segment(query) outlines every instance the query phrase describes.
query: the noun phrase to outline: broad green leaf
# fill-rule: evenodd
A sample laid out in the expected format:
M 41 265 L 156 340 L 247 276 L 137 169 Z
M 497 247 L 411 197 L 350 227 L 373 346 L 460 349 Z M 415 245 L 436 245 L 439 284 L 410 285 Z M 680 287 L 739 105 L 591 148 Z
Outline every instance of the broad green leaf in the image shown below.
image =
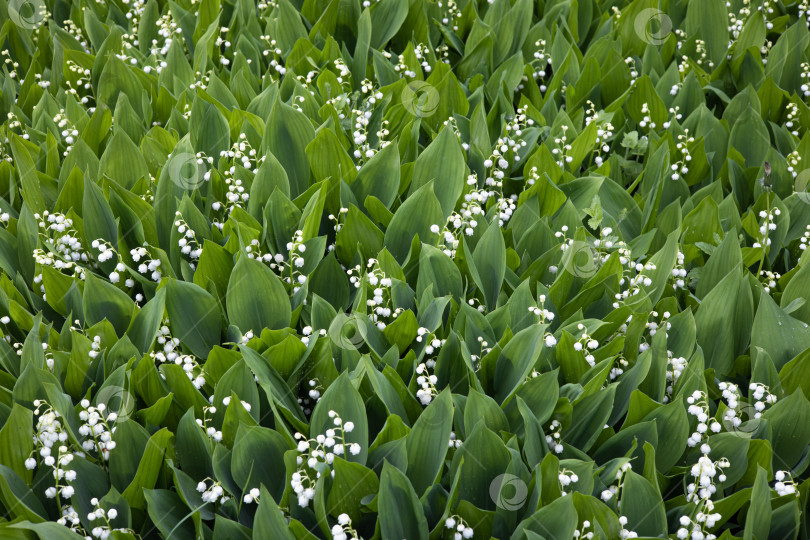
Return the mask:
M 243 254 L 237 262 L 230 276 L 226 297 L 227 310 L 230 323 L 238 327 L 244 334 L 251 329 L 255 334 L 266 328 L 278 329 L 287 327 L 290 323 L 291 309 L 287 294 L 280 280 L 266 265 Z

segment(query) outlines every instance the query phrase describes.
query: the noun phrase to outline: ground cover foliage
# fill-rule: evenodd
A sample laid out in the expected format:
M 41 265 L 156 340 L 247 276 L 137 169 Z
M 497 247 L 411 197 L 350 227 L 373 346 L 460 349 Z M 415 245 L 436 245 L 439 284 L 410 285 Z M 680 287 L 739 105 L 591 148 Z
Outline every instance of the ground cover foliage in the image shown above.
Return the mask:
M 810 265 L 805 251 L 810 235 L 810 108 L 810 6 L 804 1 L 408 0 L 2 0 L 0 99 L 0 497 L 1 538 L 487 539 L 660 538 L 807 539 L 808 465 L 810 461 Z

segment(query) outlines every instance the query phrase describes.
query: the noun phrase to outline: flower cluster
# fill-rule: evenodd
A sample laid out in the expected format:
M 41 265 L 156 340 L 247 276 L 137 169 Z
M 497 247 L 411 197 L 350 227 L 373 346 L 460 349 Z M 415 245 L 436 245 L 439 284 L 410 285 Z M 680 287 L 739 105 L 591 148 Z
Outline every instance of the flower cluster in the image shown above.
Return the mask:
M 484 161 L 484 166 L 489 173 L 485 181 L 486 186 L 502 188 L 504 178 L 508 176 L 513 166 L 520 161 L 519 150 L 527 145 L 526 141 L 519 138 L 523 135 L 523 129 L 534 125 L 534 120 L 527 115 L 528 108 L 524 106 L 516 110 L 516 114 L 506 124 L 504 128 L 506 135 L 498 138 L 492 153 L 490 157 Z
M 371 290 L 365 305 L 371 309 L 370 319 L 381 331 L 402 312 L 404 308 L 394 308 L 391 287 L 393 283 L 391 278 L 387 276 L 380 266 L 377 260 L 372 258 L 367 261 L 365 279 Z M 346 271 L 350 281 L 358 290 L 363 283 L 363 270 L 360 264 Z
M 163 278 L 161 270 L 160 271 L 161 262 L 159 258 L 154 258 L 150 252 L 148 244 L 144 244 L 143 247 L 134 248 L 130 250 L 130 255 L 133 261 L 138 264 L 137 270 L 141 274 L 147 276 L 157 283 Z
M 438 396 L 439 392 L 435 385 L 438 381 L 437 376 L 429 371 L 428 363 L 435 366 L 435 361 L 430 359 L 425 362 L 420 364 L 416 367 L 417 383 L 421 388 L 416 392 L 416 396 L 420 401 L 425 406 L 430 404 L 434 397 Z
M 73 147 L 72 146 L 79 134 L 79 132 L 70 120 L 68 119 L 64 109 L 60 109 L 58 113 L 53 117 L 53 121 L 59 129 L 58 136 L 59 134 L 66 144 L 65 150 L 63 152 L 63 156 L 67 157 L 70 153 Z
M 565 496 L 567 494 L 565 490 L 568 486 L 574 483 L 578 482 L 579 478 L 577 474 L 565 468 L 562 468 L 558 475 L 558 479 L 560 486 L 561 491 L 561 495 Z
M 298 454 L 297 459 L 298 470 L 292 475 L 291 486 L 298 499 L 298 505 L 305 508 L 314 497 L 316 483 L 321 474 L 328 471 L 334 476 L 334 472 L 331 467 L 335 457 L 348 454 L 358 455 L 362 450 L 359 444 L 346 442 L 346 434 L 354 430 L 354 423 L 350 421 L 344 422 L 340 416 L 334 410 L 330 410 L 328 414 L 333 420 L 334 428 L 327 429 L 324 434 L 320 434 L 311 439 L 300 433 L 295 433 Z
M 426 342 L 425 351 L 425 355 L 432 355 L 438 351 L 444 344 L 446 340 L 438 338 L 425 327 L 419 327 L 417 330 L 417 337 L 415 338 L 418 343 Z M 428 367 L 432 368 L 436 364 L 432 360 L 428 360 Z
M 588 100 L 590 108 L 589 113 L 594 115 L 586 118 L 586 124 L 593 122 L 597 122 L 597 136 L 595 142 L 595 149 L 594 161 L 598 168 L 602 166 L 604 159 L 602 155 L 603 153 L 607 154 L 610 150 L 608 142 L 614 135 L 615 129 L 611 122 L 607 120 L 603 120 L 600 115 L 596 113 L 594 104 Z
M 652 120 L 650 115 L 651 113 L 648 103 L 642 103 L 641 113 L 645 116 L 643 116 L 641 121 L 639 121 L 639 126 L 642 128 L 656 129 L 656 124 Z
M 249 504 L 256 503 L 258 504 L 261 492 L 258 488 L 251 488 L 248 493 L 244 495 L 243 499 L 244 503 Z
M 720 513 L 713 513 L 714 503 L 710 498 L 715 494 L 717 489 L 713 481 L 716 476 L 719 482 L 723 482 L 727 479 L 722 470 L 731 466 L 726 457 L 714 462 L 705 454 L 699 458 L 697 463 L 691 467 L 690 474 L 696 481 L 687 485 L 686 501 L 696 503 L 698 511 L 693 519 L 687 516 L 681 516 L 680 521 L 681 527 L 677 533 L 678 538 L 686 538 L 691 531 L 692 538 L 705 538 L 705 540 L 713 540 L 715 536 L 705 531 L 714 527 L 717 521 L 723 517 Z
M 750 7 L 750 2 L 744 2 L 736 13 L 731 7 L 731 2 L 727 3 L 729 21 L 728 29 L 735 41 L 738 39 L 744 25 L 751 13 Z
M 688 407 L 687 412 L 691 415 L 696 417 L 697 421 L 696 431 L 691 434 L 687 441 L 688 447 L 696 447 L 700 444 L 700 450 L 704 455 L 709 453 L 711 449 L 708 443 L 708 432 L 710 428 L 713 433 L 719 433 L 721 430 L 721 424 L 709 416 L 709 404 L 705 393 L 697 390 L 687 398 Z
M 449 257 L 454 258 L 462 235 L 471 237 L 475 232 L 479 220 L 485 219 L 487 200 L 493 193 L 486 190 L 475 190 L 464 195 L 464 200 L 460 211 L 451 213 L 443 229 L 437 224 L 431 225 L 431 233 L 440 234 L 439 248 Z M 472 181 L 475 181 L 473 176 Z
M 259 259 L 270 263 L 270 268 L 274 270 L 281 276 L 283 281 L 292 289 L 293 294 L 297 292 L 307 281 L 307 276 L 299 270 L 305 265 L 304 255 L 306 248 L 302 230 L 296 230 L 291 241 L 286 244 L 287 258 L 281 252 L 271 256 L 268 254 L 262 255 L 257 249 L 259 245 L 258 240 L 253 240 L 250 246 L 246 248 L 249 257 Z
M 64 499 L 70 499 L 76 490 L 68 483 L 76 481 L 77 472 L 66 468 L 74 460 L 74 454 L 69 450 L 68 434 L 62 424 L 61 415 L 45 401 L 35 400 L 33 404 L 36 408 L 34 413 L 38 416 L 34 438 L 35 452 L 40 456 L 42 465 L 52 468 L 55 485 L 47 488 L 44 495 L 49 498 L 56 498 L 58 494 Z M 31 456 L 25 460 L 25 467 L 31 471 L 37 467 L 37 461 L 35 457 Z
M 562 424 L 558 420 L 554 419 L 546 430 L 547 435 L 545 436 L 547 444 L 550 450 L 557 454 L 561 454 L 564 450 L 561 439 Z
M 305 326 L 302 330 L 302 335 L 300 339 L 303 344 L 308 346 L 310 341 L 313 330 L 311 326 Z M 252 339 L 253 333 L 249 331 L 243 338 L 243 343 L 247 343 L 249 341 L 248 334 Z M 327 329 L 320 329 L 317 335 L 322 337 L 327 335 Z
M 600 497 L 604 502 L 608 502 L 620 493 L 627 472 L 632 470 L 632 464 L 628 461 L 624 461 L 617 469 L 615 473 L 616 485 L 611 484 L 601 492 Z
M 590 540 L 594 538 L 595 532 L 587 530 L 591 527 L 590 521 L 584 519 L 581 529 L 579 528 L 574 531 L 573 535 L 575 539 Z
M 777 229 L 776 219 L 781 213 L 780 208 L 774 207 L 767 211 L 763 210 L 758 213 L 759 217 L 763 220 L 759 227 L 759 236 L 752 245 L 753 248 L 767 247 L 771 245 L 771 239 L 769 236 L 771 232 Z
M 799 129 L 801 126 L 800 114 L 798 106 L 796 103 L 789 103 L 786 107 L 788 111 L 787 115 L 787 119 L 785 123 L 785 127 L 792 130 L 791 133 L 795 136 L 799 137 Z M 797 151 L 793 151 L 786 158 L 789 164 L 790 165 L 795 166 L 796 162 L 791 162 L 791 156 L 797 161 L 801 159 Z M 788 167 L 789 171 L 793 172 L 792 167 Z M 794 172 L 794 177 L 797 175 Z
M 203 406 L 203 419 L 195 419 L 197 424 L 202 428 L 203 428 L 207 436 L 213 441 L 218 442 L 222 440 L 223 436 L 222 432 L 214 427 L 206 425 L 208 424 L 207 414 L 215 414 L 217 410 L 215 406 Z M 211 396 L 211 400 L 213 400 L 213 396 Z
M 197 492 L 201 493 L 201 498 L 203 502 L 216 504 L 218 502 L 222 505 L 230 499 L 221 483 L 210 478 L 206 478 L 198 483 L 196 487 Z M 209 480 L 211 483 L 210 487 L 208 484 Z
M 630 86 L 632 86 L 637 79 L 639 74 L 636 66 L 635 59 L 632 57 L 625 58 L 625 63 L 628 67 L 630 71 L 629 73 L 631 78 Z
M 240 133 L 238 141 L 233 144 L 231 148 L 220 152 L 220 161 L 225 160 L 226 166 L 229 161 L 231 166 L 223 168 L 223 176 L 227 189 L 225 207 L 227 216 L 233 208 L 244 208 L 249 199 L 249 193 L 245 188 L 242 181 L 237 174 L 242 169 L 248 172 L 254 172 L 264 160 L 264 156 L 259 157 L 256 150 L 252 148 L 246 137 L 246 133 Z
M 376 137 L 379 142 L 378 149 L 371 144 L 368 135 L 368 129 L 371 124 L 374 105 L 384 96 L 379 90 L 375 89 L 374 84 L 366 78 L 361 85 L 361 97 L 355 101 L 351 109 L 351 116 L 354 120 L 354 128 L 352 134 L 352 139 L 355 145 L 353 156 L 357 161 L 355 167 L 359 170 L 364 162 L 374 156 L 378 150 L 383 148 L 391 142 L 383 139 L 390 134 L 387 128 L 389 120 L 383 120 L 380 128 L 376 133 Z
M 789 471 L 778 470 L 774 475 L 776 481 L 774 487 L 779 497 L 792 494 L 798 497 L 800 495 L 798 488 Z
M 95 239 L 91 244 L 93 248 L 99 250 L 99 254 L 97 257 L 97 261 L 101 263 L 105 262 L 115 257 L 117 262 L 114 270 L 109 274 L 108 278 L 112 284 L 119 283 L 121 279 L 121 274 L 126 271 L 126 267 L 121 260 L 119 254 L 109 242 L 103 239 Z M 125 283 L 128 288 L 134 286 L 134 281 L 128 278 Z
M 592 367 L 595 365 L 595 357 L 588 351 L 593 351 L 599 347 L 599 342 L 591 337 L 587 332 L 584 325 L 581 323 L 576 327 L 582 332 L 578 340 L 573 345 L 574 351 L 583 352 L 584 357 L 588 364 Z
M 732 383 L 720 382 L 718 386 L 720 389 L 728 407 L 725 412 L 723 421 L 727 427 L 736 428 L 742 424 L 742 414 L 743 410 L 740 403 L 742 398 L 738 386 Z M 749 402 L 753 402 L 745 410 L 749 419 L 759 419 L 762 413 L 768 405 L 774 404 L 777 400 L 776 395 L 770 393 L 769 388 L 765 385 L 753 382 L 749 386 Z
M 81 235 L 74 227 L 73 220 L 64 214 L 58 213 L 51 213 L 46 210 L 41 216 L 38 212 L 34 216 L 38 223 L 40 244 L 47 249 L 36 248 L 33 253 L 35 261 L 40 265 L 53 267 L 61 272 L 70 271 L 72 275 L 83 280 L 85 276 L 85 266 L 92 261 L 81 241 Z M 4 215 L 4 222 L 8 222 L 8 214 Z
M 777 272 L 770 270 L 762 270 L 760 274 L 764 287 L 764 291 L 770 293 L 773 289 L 777 287 L 778 282 L 782 276 Z
M 271 36 L 267 35 L 263 35 L 259 37 L 269 45 L 262 52 L 263 56 L 268 57 L 272 55 L 269 65 L 271 69 L 270 74 L 273 70 L 280 75 L 286 74 L 286 69 L 283 64 L 281 57 L 283 51 L 279 48 L 275 39 L 271 39 Z
M 90 452 L 95 451 L 103 460 L 108 461 L 110 457 L 110 452 L 115 448 L 116 444 L 111 438 L 116 429 L 115 424 L 118 419 L 118 413 L 114 411 L 108 411 L 105 403 L 98 403 L 95 407 L 90 405 L 89 400 L 84 399 L 79 403 L 82 409 L 79 413 L 79 417 L 83 424 L 78 428 L 79 434 L 88 438 L 81 444 L 85 451 Z
M 418 43 L 414 49 L 414 55 L 419 62 L 422 69 L 425 73 L 429 73 L 432 69 L 428 57 L 431 52 L 431 48 L 429 46 L 422 43 Z
M 99 500 L 94 496 L 89 502 L 95 507 L 87 516 L 88 520 L 94 525 L 91 531 L 92 536 L 101 540 L 107 540 L 114 532 L 118 532 L 134 534 L 134 530 L 123 528 L 116 528 L 111 525 L 111 520 L 115 520 L 118 516 L 118 510 L 115 508 L 110 508 L 106 510 L 100 506 Z M 100 525 L 93 522 L 102 522 Z
M 342 513 L 337 518 L 338 522 L 331 529 L 333 540 L 359 540 L 360 537 L 356 530 L 352 529 L 352 523 L 350 518 L 347 513 Z
M 334 229 L 335 233 L 341 232 L 340 231 L 344 225 L 344 221 L 349 209 L 342 206 L 339 210 L 337 215 L 331 214 L 328 215 L 329 222 L 335 222 Z M 328 247 L 329 251 L 335 250 L 335 244 L 330 244 Z
M 810 63 L 806 62 L 802 62 L 801 67 L 802 68 L 801 77 L 803 79 L 810 79 Z M 810 97 L 810 83 L 804 82 L 800 87 L 803 93 L 804 97 Z
M 667 386 L 665 392 L 664 401 L 665 403 L 669 402 L 674 394 L 674 388 L 683 373 L 688 365 L 687 359 L 683 357 L 674 357 L 672 351 L 667 351 L 668 355 L 666 373 Z
M 246 411 L 250 412 L 252 406 L 247 402 L 243 400 L 240 400 L 241 405 L 245 408 Z M 231 401 L 231 396 L 227 396 L 222 399 L 222 404 L 226 407 L 228 407 Z
M 453 540 L 471 539 L 474 535 L 474 531 L 464 519 L 457 515 L 452 515 L 445 520 L 445 528 L 449 530 L 454 531 L 453 536 Z
M 533 69 L 533 74 L 536 79 L 542 79 L 546 77 L 546 68 L 551 66 L 552 62 L 551 55 L 546 52 L 546 40 L 539 40 L 535 41 L 534 45 L 537 49 L 533 54 L 533 58 L 531 62 Z M 540 84 L 540 91 L 544 93 L 547 88 L 545 84 Z
M 555 160 L 562 170 L 564 168 L 566 163 L 570 163 L 573 162 L 573 157 L 565 154 L 573 148 L 568 141 L 566 133 L 568 128 L 564 123 L 561 127 L 563 134 L 553 140 L 555 146 L 551 149 L 551 153 L 555 156 Z
M 538 307 L 529 307 L 528 311 L 532 313 L 536 316 L 540 317 L 540 323 L 552 322 L 554 320 L 555 316 L 554 312 L 545 308 L 546 296 L 541 294 L 538 299 L 540 306 Z
M 676 264 L 671 273 L 673 280 L 673 287 L 677 289 L 681 288 L 682 290 L 686 286 L 684 278 L 687 276 L 687 272 L 684 266 L 685 257 L 684 253 L 679 250 L 677 254 L 677 259 Z
M 187 256 L 190 260 L 190 266 L 196 269 L 196 262 L 202 253 L 202 244 L 197 240 L 195 231 L 186 223 L 179 210 L 175 214 L 176 219 L 174 223 L 177 231 L 182 237 L 178 240 L 178 245 L 182 254 Z
M 320 400 L 323 388 L 319 383 L 318 379 L 316 378 L 308 381 L 308 385 L 309 389 L 305 397 L 298 398 L 298 402 L 305 414 L 307 415 L 311 414 L 315 404 Z
M 478 336 L 477 341 L 480 346 L 480 350 L 477 354 L 471 352 L 471 359 L 474 367 L 477 372 L 480 368 L 480 363 L 481 359 L 491 352 L 492 348 L 486 340 L 482 336 Z
M 647 332 L 648 330 L 650 336 L 654 336 L 662 325 L 666 330 L 670 330 L 672 324 L 666 321 L 670 316 L 670 312 L 665 311 L 662 315 L 660 323 L 655 321 L 648 321 L 646 324 Z M 654 318 L 658 316 L 658 311 L 652 311 L 651 314 Z
M 810 241 L 810 225 L 807 225 L 805 231 L 800 239 L 799 249 L 803 251 L 807 249 L 808 244 Z
M 678 180 L 684 175 L 688 173 L 688 169 L 687 164 L 691 161 L 692 157 L 687 147 L 695 141 L 694 137 L 690 137 L 688 133 L 688 129 L 684 129 L 684 134 L 678 134 L 678 141 L 676 144 L 676 148 L 681 155 L 681 158 L 670 166 L 672 172 L 671 177 L 672 180 Z
M 669 129 L 671 125 L 673 119 L 679 121 L 682 119 L 682 113 L 679 113 L 680 107 L 678 106 L 668 108 L 668 112 L 671 118 L 665 122 L 664 121 L 663 128 L 665 129 Z M 671 89 L 671 95 L 676 95 L 679 88 L 679 85 L 673 85 L 672 89 L 674 90 L 674 94 Z
M 180 339 L 172 337 L 168 318 L 164 318 L 161 325 L 158 329 L 156 337 L 156 342 L 162 350 L 150 352 L 150 356 L 158 363 L 173 362 L 178 358 L 179 354 L 177 351 L 180 347 Z
M 609 373 L 609 380 L 612 381 L 624 374 L 624 370 L 629 366 L 629 362 L 622 356 L 616 358 L 616 362 L 611 369 Z
M 613 308 L 618 308 L 622 302 L 627 302 L 642 292 L 641 287 L 651 287 L 652 281 L 648 274 L 656 269 L 656 265 L 651 262 L 642 263 L 638 262 L 633 262 L 629 249 L 623 245 L 619 249 L 620 257 L 620 261 L 626 269 L 623 273 L 623 275 L 619 282 L 620 286 L 627 286 L 627 288 L 616 294 L 615 297 L 617 301 L 613 303 Z
M 681 528 L 677 530 L 677 537 L 683 539 L 687 538 L 711 540 L 716 537 L 705 531 L 712 528 L 722 516 L 718 513 L 713 513 L 714 503 L 711 499 L 716 492 L 715 477 L 722 483 L 727 479 L 723 471 L 731 465 L 725 456 L 714 462 L 708 455 L 711 449 L 708 443 L 708 429 L 716 433 L 721 430 L 721 424 L 709 416 L 709 406 L 706 394 L 696 389 L 687 399 L 689 414 L 697 418 L 697 429 L 687 440 L 688 447 L 700 446 L 701 455 L 689 471 L 694 481 L 688 484 L 686 490 L 686 501 L 695 504 L 694 518 L 686 515 L 680 517 Z M 720 385 L 726 399 L 731 399 L 734 395 L 731 388 Z

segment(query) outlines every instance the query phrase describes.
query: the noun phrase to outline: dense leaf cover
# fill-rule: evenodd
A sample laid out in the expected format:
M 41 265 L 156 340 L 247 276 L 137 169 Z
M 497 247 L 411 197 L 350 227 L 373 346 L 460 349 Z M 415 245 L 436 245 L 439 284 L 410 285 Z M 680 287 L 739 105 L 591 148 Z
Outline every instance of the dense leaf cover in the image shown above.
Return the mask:
M 12 539 L 460 539 L 541 540 L 652 538 L 776 540 L 807 538 L 810 443 L 810 254 L 810 167 L 810 37 L 808 0 L 633 0 L 1 0 L 0 151 L 0 537 Z

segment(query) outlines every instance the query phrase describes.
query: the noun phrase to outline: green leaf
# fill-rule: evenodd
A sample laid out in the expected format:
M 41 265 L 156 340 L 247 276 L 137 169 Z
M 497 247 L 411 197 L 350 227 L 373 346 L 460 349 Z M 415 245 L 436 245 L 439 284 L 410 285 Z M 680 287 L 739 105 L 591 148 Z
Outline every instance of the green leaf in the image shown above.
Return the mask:
M 424 540 L 428 539 L 428 526 L 423 511 L 413 487 L 405 475 L 389 463 L 385 462 L 382 469 L 378 499 L 380 533 L 383 540 L 399 540 L 403 539 Z
M 353 182 L 350 183 L 351 189 L 358 201 L 365 201 L 368 196 L 374 196 L 384 204 L 386 208 L 390 208 L 398 192 L 400 185 L 400 164 L 399 155 L 395 144 L 389 144 L 378 152 L 362 166 Z
M 284 452 L 290 448 L 284 436 L 275 431 L 267 428 L 242 425 L 238 428 L 231 458 L 231 469 L 233 478 L 245 494 L 253 488 L 260 487 L 267 489 L 274 500 L 279 501 L 284 490 L 286 479 L 286 471 L 280 467 L 266 467 L 265 464 L 283 462 Z
M 166 307 L 170 322 L 172 335 L 177 338 L 196 355 L 206 359 L 211 348 L 220 342 L 221 321 L 219 313 L 219 307 L 214 297 L 201 288 L 194 284 L 173 280 L 167 284 Z
M 333 411 L 339 416 L 343 423 L 350 422 L 354 423 L 354 428 L 350 433 L 346 433 L 345 440 L 346 445 L 357 444 L 361 447 L 359 453 L 355 454 L 347 450 L 343 456 L 349 461 L 365 464 L 368 455 L 369 435 L 368 420 L 361 396 L 355 388 L 347 375 L 343 373 L 326 389 L 313 411 L 310 424 L 312 434 L 324 434 L 327 429 L 335 429 L 335 418 L 329 412 Z
M 759 347 L 768 352 L 777 370 L 779 370 L 800 353 L 810 347 L 810 334 L 807 330 L 807 324 L 792 318 L 779 307 L 769 295 L 760 295 L 760 301 L 751 331 L 751 347 Z
M 306 190 L 310 184 L 310 167 L 306 152 L 306 148 L 316 135 L 310 122 L 302 113 L 283 103 L 277 101 L 272 110 L 263 136 L 262 145 L 276 157 L 286 172 L 289 182 L 291 198 L 295 198 Z
M 637 532 L 639 536 L 656 537 L 667 534 L 667 519 L 663 501 L 658 490 L 643 477 L 632 471 L 627 471 L 623 481 L 620 499 L 620 508 L 622 515 L 626 516 L 628 520 L 627 529 Z
M 85 284 L 82 301 L 85 321 L 89 325 L 94 325 L 105 319 L 111 323 L 119 336 L 123 335 L 129 326 L 136 308 L 134 303 L 127 294 L 108 282 L 97 278 L 89 272 Z
M 238 327 L 244 333 L 251 330 L 258 335 L 264 328 L 275 329 L 285 328 L 290 324 L 291 310 L 289 299 L 284 287 L 277 276 L 263 263 L 242 255 L 237 262 L 230 276 L 226 297 L 226 305 L 230 323 Z
M 432 183 L 428 183 L 410 195 L 395 213 L 385 232 L 384 245 L 397 261 L 402 263 L 408 255 L 412 239 L 417 236 L 424 242 L 432 241 L 437 235 L 431 232 L 431 225 L 442 226 L 444 219 L 440 202 L 434 194 Z
M 161 470 L 164 454 L 172 438 L 172 434 L 169 430 L 164 428 L 157 432 L 149 438 L 134 478 L 130 484 L 122 494 L 132 508 L 143 509 L 147 506 L 148 501 L 145 497 L 147 491 L 151 490 L 156 484 Z
M 109 204 L 101 190 L 96 184 L 86 179 L 84 183 L 83 212 L 85 237 L 89 244 L 96 240 L 104 240 L 117 249 L 118 245 L 118 231 L 116 222 Z
M 443 129 L 436 138 L 415 161 L 409 194 L 410 199 L 423 187 L 432 182 L 432 188 L 441 206 L 442 215 L 446 219 L 454 209 L 465 185 L 465 164 L 460 144 L 452 129 Z M 444 219 L 435 223 L 443 223 Z
M 192 521 L 186 520 L 189 510 L 179 497 L 172 491 L 161 489 L 147 489 L 142 493 L 146 501 L 148 514 L 157 529 L 166 537 L 194 540 L 195 536 Z
M 751 495 L 751 504 L 748 512 L 746 516 L 743 540 L 749 540 L 768 539 L 772 514 L 771 507 L 771 494 L 766 471 L 758 465 L 757 469 L 756 478 Z
M 450 392 L 445 390 L 434 399 L 422 413 L 414 424 L 406 439 L 406 447 L 408 459 L 407 475 L 411 482 L 416 493 L 424 493 L 431 485 L 435 483 L 443 467 L 444 459 L 447 454 L 453 416 L 453 407 Z
M 485 297 L 487 310 L 493 310 L 497 303 L 506 270 L 506 254 L 504 240 L 500 228 L 493 223 L 486 230 L 473 251 L 471 271 L 473 274 L 473 278 Z

